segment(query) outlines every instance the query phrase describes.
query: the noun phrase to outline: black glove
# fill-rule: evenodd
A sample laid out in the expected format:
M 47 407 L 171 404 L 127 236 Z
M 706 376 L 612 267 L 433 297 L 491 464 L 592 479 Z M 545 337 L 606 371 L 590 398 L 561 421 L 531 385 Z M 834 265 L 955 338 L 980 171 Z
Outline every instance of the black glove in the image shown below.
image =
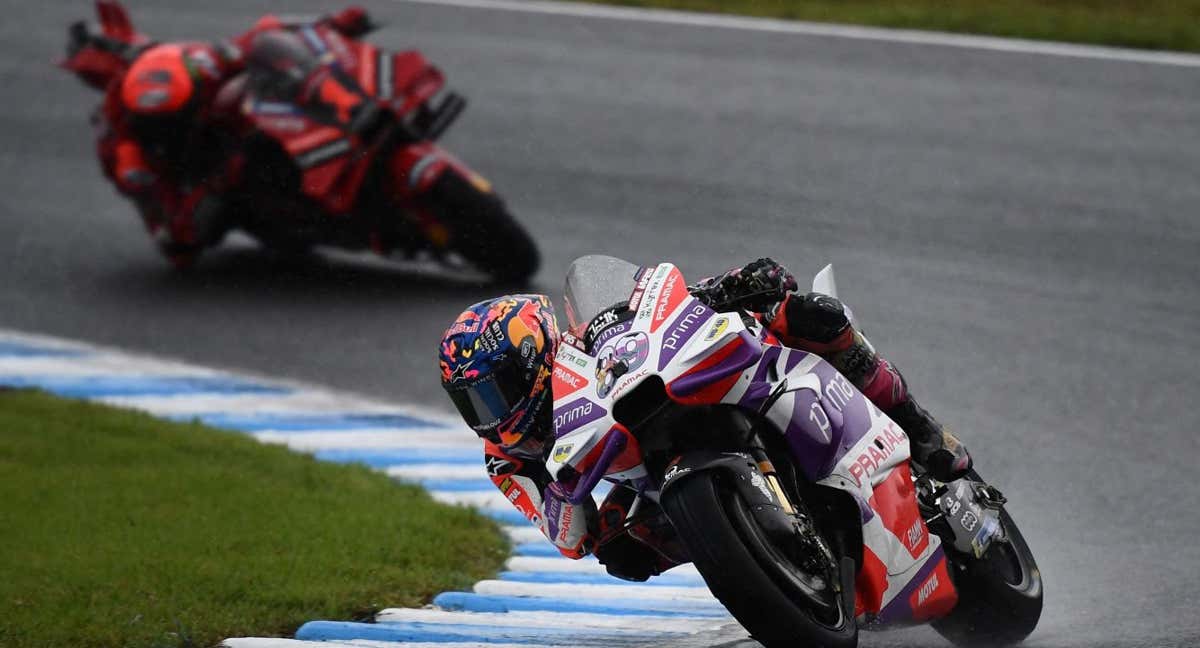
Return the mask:
M 712 308 L 719 311 L 738 308 L 756 312 L 764 312 L 798 288 L 796 280 L 786 268 L 769 258 L 761 258 L 740 268 L 732 269 L 721 275 L 703 281 L 688 289 L 694 296 Z

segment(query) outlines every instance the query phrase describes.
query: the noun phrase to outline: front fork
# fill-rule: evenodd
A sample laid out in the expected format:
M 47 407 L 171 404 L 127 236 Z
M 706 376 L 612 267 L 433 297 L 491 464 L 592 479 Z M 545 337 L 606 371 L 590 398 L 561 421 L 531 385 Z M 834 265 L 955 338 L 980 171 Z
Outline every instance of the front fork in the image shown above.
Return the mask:
M 801 499 L 795 504 L 783 486 L 778 473 L 757 435 L 752 435 L 749 453 L 770 490 L 775 496 L 784 512 L 795 521 L 796 536 L 801 554 L 816 558 L 810 566 L 826 573 L 826 578 L 840 598 L 845 612 L 851 618 L 854 614 L 855 606 L 854 583 L 857 574 L 853 558 L 844 557 L 839 561 L 814 522 L 812 517 L 804 507 Z

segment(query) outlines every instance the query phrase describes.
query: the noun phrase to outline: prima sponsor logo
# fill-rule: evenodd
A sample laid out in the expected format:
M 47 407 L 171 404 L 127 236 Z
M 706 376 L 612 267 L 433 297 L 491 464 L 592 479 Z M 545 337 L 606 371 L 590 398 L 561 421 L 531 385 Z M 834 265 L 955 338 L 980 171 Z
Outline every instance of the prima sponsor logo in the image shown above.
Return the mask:
M 579 398 L 555 410 L 554 421 L 556 432 L 560 435 L 566 431 L 602 417 L 607 414 L 605 410 L 592 402 L 584 398 Z
M 704 306 L 697 304 L 683 316 L 683 318 L 671 329 L 664 340 L 663 345 L 664 349 L 669 349 L 677 352 L 681 344 L 685 341 L 695 325 L 706 313 L 706 309 Z
M 919 588 L 917 599 L 917 606 L 922 605 L 928 598 L 932 594 L 936 591 L 939 585 L 938 573 L 934 572 L 928 581 L 927 581 Z
M 824 390 L 827 400 L 832 403 L 838 411 L 844 411 L 845 407 L 854 396 L 854 389 L 844 375 L 837 373 L 825 386 Z
M 857 484 L 861 486 L 864 479 L 870 478 L 894 453 L 896 449 L 906 443 L 907 439 L 903 434 L 896 430 L 894 424 L 889 424 L 887 428 L 868 443 L 867 447 L 861 451 L 849 468 L 850 475 L 855 479 Z

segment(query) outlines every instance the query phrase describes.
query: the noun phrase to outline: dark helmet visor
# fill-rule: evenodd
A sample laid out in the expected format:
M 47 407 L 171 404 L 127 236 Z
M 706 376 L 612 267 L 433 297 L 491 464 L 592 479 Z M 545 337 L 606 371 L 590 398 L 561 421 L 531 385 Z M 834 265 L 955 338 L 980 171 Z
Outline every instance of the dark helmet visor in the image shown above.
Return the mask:
M 495 435 L 487 433 L 511 414 L 523 400 L 529 396 L 530 387 L 518 367 L 510 362 L 494 370 L 484 379 L 461 386 L 453 385 L 446 386 L 449 397 L 468 425 L 474 429 L 481 437 L 488 438 Z

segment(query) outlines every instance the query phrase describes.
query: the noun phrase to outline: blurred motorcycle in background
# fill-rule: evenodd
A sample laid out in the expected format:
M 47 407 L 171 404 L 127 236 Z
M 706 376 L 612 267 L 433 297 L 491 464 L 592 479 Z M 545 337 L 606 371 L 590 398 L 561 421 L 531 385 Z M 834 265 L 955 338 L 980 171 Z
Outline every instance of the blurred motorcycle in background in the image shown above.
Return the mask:
M 210 169 L 237 159 L 235 179 L 224 181 L 219 222 L 187 226 L 192 230 L 206 228 L 212 232 L 200 238 L 198 248 L 216 245 L 228 230 L 242 230 L 270 249 L 289 254 L 304 253 L 317 246 L 373 251 L 383 256 L 426 254 L 455 269 L 468 265 L 500 281 L 521 281 L 537 271 L 541 259 L 535 242 L 510 213 L 488 181 L 435 143 L 465 109 L 466 99 L 446 88 L 443 73 L 416 50 L 391 54 L 357 38 L 375 28 L 361 10 L 351 9 L 359 23 L 348 27 L 332 17 L 284 20 L 268 14 L 243 36 L 218 46 L 233 61 L 206 109 L 222 146 L 181 146 L 162 172 L 185 189 L 210 180 L 192 175 L 214 176 Z M 123 6 L 112 0 L 96 0 L 99 27 L 81 21 L 70 26 L 67 56 L 59 65 L 107 96 L 93 116 L 102 165 L 113 178 L 105 150 L 122 121 L 122 82 L 139 56 L 160 45 L 135 30 Z M 211 57 L 201 50 L 200 67 L 209 67 Z M 159 228 L 142 210 L 153 235 Z M 177 265 L 190 265 L 191 257 L 182 262 L 164 249 Z

